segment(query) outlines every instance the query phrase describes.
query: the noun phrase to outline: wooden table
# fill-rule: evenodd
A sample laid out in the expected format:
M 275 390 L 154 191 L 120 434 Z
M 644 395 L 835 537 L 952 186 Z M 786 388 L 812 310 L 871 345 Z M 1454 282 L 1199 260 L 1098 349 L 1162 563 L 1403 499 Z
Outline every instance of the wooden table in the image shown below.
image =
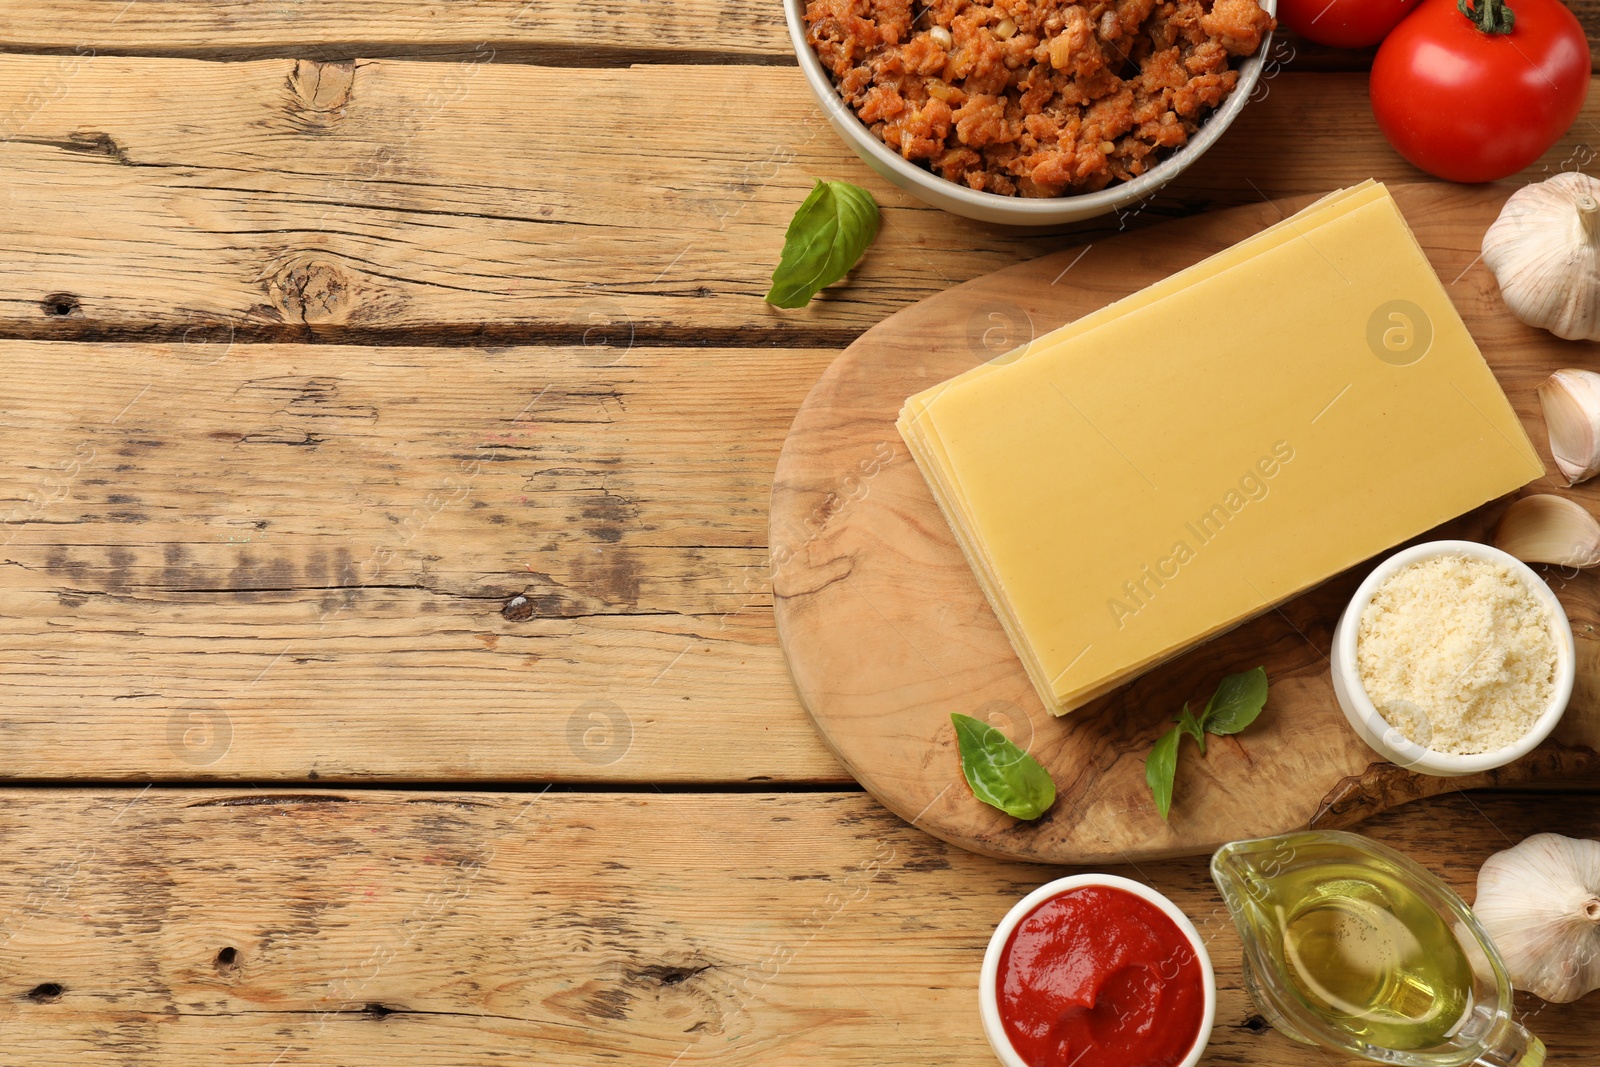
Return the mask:
M 1365 104 L 1364 56 L 1282 41 L 1260 97 L 1204 161 L 1145 204 L 1070 230 L 1019 232 L 975 224 L 922 206 L 870 174 L 828 130 L 793 64 L 777 4 L 744 0 L 556 4 L 546 0 L 9 0 L 0 18 L 0 320 L 5 370 L 0 428 L 0 844 L 0 1064 L 992 1064 L 974 1009 L 976 970 L 991 927 L 1017 897 L 1058 871 L 981 859 L 936 841 L 879 808 L 827 755 L 794 696 L 774 636 L 765 541 L 767 499 L 777 452 L 798 403 L 840 347 L 893 310 L 1000 266 L 1166 217 L 1357 182 L 1420 180 L 1380 139 Z M 1369 832 L 1416 855 L 1467 894 L 1484 857 L 1539 829 L 1600 836 L 1592 795 L 1451 794 L 1378 819 Z M 863 183 L 885 207 L 883 232 L 848 285 L 791 314 L 760 301 L 789 217 L 815 176 Z M 1204 928 L 1219 969 L 1220 1011 L 1208 1063 L 1323 1064 L 1327 1059 L 1268 1030 L 1240 990 L 1238 942 L 1198 859 L 1122 868 L 1171 894 Z M 1522 1003 L 1559 1063 L 1600 1054 L 1593 1004 L 1549 1007 Z M 1575 128 L 1528 177 L 1594 162 L 1600 142 L 1600 93 Z

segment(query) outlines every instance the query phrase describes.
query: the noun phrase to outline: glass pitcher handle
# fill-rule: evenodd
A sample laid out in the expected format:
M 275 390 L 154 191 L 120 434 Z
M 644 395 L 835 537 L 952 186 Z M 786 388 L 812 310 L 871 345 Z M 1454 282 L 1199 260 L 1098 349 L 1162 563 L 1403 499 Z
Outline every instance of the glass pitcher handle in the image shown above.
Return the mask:
M 1506 1024 L 1483 1054 L 1474 1062 L 1481 1067 L 1544 1067 L 1546 1060 L 1546 1050 L 1542 1041 L 1519 1024 L 1508 1020 Z

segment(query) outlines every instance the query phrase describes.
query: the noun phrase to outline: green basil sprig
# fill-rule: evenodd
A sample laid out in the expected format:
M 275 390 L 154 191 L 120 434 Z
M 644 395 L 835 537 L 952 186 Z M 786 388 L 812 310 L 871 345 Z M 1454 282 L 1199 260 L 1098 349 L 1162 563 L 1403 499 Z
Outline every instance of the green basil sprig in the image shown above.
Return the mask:
M 998 729 L 978 719 L 957 713 L 952 714 L 960 751 L 963 774 L 977 799 L 1019 819 L 1030 820 L 1038 818 L 1055 801 L 1056 791 L 1050 776 L 1038 762 L 1012 742 Z
M 1177 724 L 1155 743 L 1145 762 L 1146 780 L 1162 819 L 1167 819 L 1170 812 L 1181 739 L 1185 735 L 1192 737 L 1204 755 L 1207 734 L 1226 736 L 1238 733 L 1252 724 L 1263 710 L 1268 694 L 1268 684 L 1264 668 L 1259 667 L 1250 671 L 1225 677 L 1198 717 L 1193 716 L 1186 702 L 1179 717 L 1173 720 Z
M 796 212 L 786 232 L 784 247 L 765 300 L 779 308 L 803 308 L 818 291 L 847 274 L 876 236 L 880 222 L 879 208 L 868 191 L 843 181 L 818 182 Z

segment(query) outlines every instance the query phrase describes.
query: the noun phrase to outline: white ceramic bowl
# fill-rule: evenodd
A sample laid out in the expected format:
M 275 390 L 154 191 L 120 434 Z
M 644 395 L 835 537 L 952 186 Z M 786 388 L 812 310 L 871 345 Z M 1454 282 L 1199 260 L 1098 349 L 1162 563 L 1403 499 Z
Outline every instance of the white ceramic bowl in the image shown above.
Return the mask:
M 1521 758 L 1546 739 L 1558 723 L 1570 699 L 1575 681 L 1575 649 L 1570 623 L 1558 599 L 1536 572 L 1514 557 L 1498 549 L 1474 542 L 1449 540 L 1424 543 L 1401 551 L 1379 564 L 1358 589 L 1336 626 L 1330 660 L 1335 697 L 1356 733 L 1379 754 L 1399 766 L 1435 776 L 1461 776 L 1498 768 Z M 1480 754 L 1464 755 L 1437 752 L 1409 739 L 1381 716 L 1366 692 L 1359 676 L 1356 648 L 1361 615 L 1379 587 L 1396 572 L 1423 559 L 1454 554 L 1508 565 L 1545 607 L 1555 641 L 1557 657 L 1556 678 L 1551 700 L 1527 734 L 1508 747 Z
M 805 0 L 783 0 L 787 25 L 801 70 L 834 129 L 867 165 L 895 185 L 929 204 L 978 221 L 1014 225 L 1041 226 L 1065 223 L 1101 215 L 1148 197 L 1187 168 L 1218 140 L 1252 95 L 1260 79 L 1265 57 L 1270 52 L 1272 36 L 1266 35 L 1256 53 L 1240 64 L 1237 86 L 1219 109 L 1210 114 L 1190 141 L 1136 179 L 1095 192 L 1050 198 L 1011 197 L 972 189 L 939 176 L 907 160 L 880 140 L 845 104 L 807 40 L 804 16 Z M 1277 0 L 1259 0 L 1263 9 L 1275 15 Z
M 1178 1067 L 1195 1067 L 1205 1050 L 1214 1024 L 1216 1007 L 1216 992 L 1214 971 L 1203 940 L 1190 920 L 1165 896 L 1144 884 L 1122 877 L 1104 874 L 1083 874 L 1054 880 L 1031 892 L 1010 909 L 997 926 L 986 950 L 979 979 L 980 1013 L 985 1034 L 1004 1067 L 1031 1067 L 1012 1047 L 1001 1021 L 997 993 L 997 981 L 1001 955 L 1014 929 L 1035 908 L 1047 900 L 1073 889 L 1100 886 L 1123 890 L 1154 905 L 1169 917 L 1187 939 L 1199 963 L 1203 982 L 1204 1002 L 1200 1029 L 1194 1044 Z

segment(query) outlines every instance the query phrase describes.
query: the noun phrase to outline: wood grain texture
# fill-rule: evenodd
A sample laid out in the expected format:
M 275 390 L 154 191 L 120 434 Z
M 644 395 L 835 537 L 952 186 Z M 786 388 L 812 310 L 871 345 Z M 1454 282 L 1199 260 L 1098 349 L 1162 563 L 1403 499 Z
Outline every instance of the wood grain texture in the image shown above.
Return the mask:
M 961 281 L 1085 240 L 1182 214 L 1348 185 L 1369 177 L 1411 182 L 1423 176 L 1385 145 L 1370 116 L 1362 76 L 1279 74 L 1206 158 L 1146 202 L 1061 233 L 1018 232 L 971 222 L 922 206 L 870 173 L 828 128 L 796 69 L 759 67 L 566 70 L 476 62 L 232 63 L 107 57 L 0 56 L 0 164 L 10 177 L 0 197 L 0 334 L 45 339 L 180 339 L 187 336 L 395 343 L 577 343 L 594 328 L 625 327 L 641 341 L 682 344 L 842 346 L 885 315 Z M 789 219 L 816 177 L 858 180 L 886 207 L 882 234 L 849 280 L 798 312 L 780 312 L 761 301 Z M 1600 94 L 1594 93 L 1580 123 L 1528 177 L 1593 160 Z
M 2 344 L 7 383 L 0 427 L 0 741 L 6 753 L 0 776 L 461 779 L 686 781 L 845 780 L 796 704 L 773 631 L 765 519 L 772 467 L 793 411 L 829 359 L 822 351 L 655 349 L 619 346 L 495 350 L 223 345 Z
M 790 56 L 781 6 L 748 0 L 676 0 L 671 6 L 633 0 L 563 5 L 544 0 L 339 0 L 310 3 L 289 0 L 66 0 L 62 3 L 21 0 L 0 13 L 0 48 L 9 51 L 42 51 L 90 48 L 102 54 L 235 58 L 277 54 L 319 60 L 385 56 L 470 54 L 481 47 L 506 60 L 578 65 L 696 54 L 713 63 Z
M 805 401 L 782 453 L 774 483 L 772 526 L 778 628 L 801 698 L 843 764 L 884 804 L 938 836 L 988 854 L 1055 862 L 1097 862 L 1209 852 L 1223 842 L 1302 829 L 1315 818 L 1339 825 L 1444 787 L 1387 767 L 1350 728 L 1334 699 L 1326 657 L 1334 624 L 1368 568 L 1359 567 L 1146 673 L 1133 683 L 1058 720 L 1044 709 L 914 463 L 904 460 L 875 470 L 866 461 L 879 452 L 906 455 L 893 423 L 906 398 L 1220 251 L 1305 205 L 1292 201 L 1233 209 L 1065 252 L 960 286 L 884 321 L 844 352 Z M 1588 358 L 1589 348 L 1525 326 L 1505 310 L 1492 274 L 1477 260 L 1481 234 L 1499 213 L 1510 188 L 1435 184 L 1396 187 L 1393 194 L 1528 430 L 1549 459 L 1535 388 L 1554 370 Z M 1600 613 L 1600 585 L 1592 574 L 1550 574 L 1577 637 L 1579 679 L 1573 700 L 1547 755 L 1457 785 L 1513 784 L 1543 775 L 1600 775 L 1600 647 L 1593 630 Z M 1183 755 L 1170 822 L 1159 817 L 1145 783 L 1144 758 L 1181 706 L 1203 702 L 1223 675 L 1265 665 L 1271 685 L 1268 713 L 1247 733 Z M 1026 824 L 982 804 L 961 783 L 952 711 L 992 721 L 1053 772 L 1059 800 L 1041 819 Z M 1484 539 L 1504 505 L 1495 502 L 1429 535 Z M 1567 492 L 1595 510 L 1600 489 L 1591 484 Z
M 1474 776 L 1470 781 L 1415 774 L 1388 762 L 1371 763 L 1363 772 L 1343 779 L 1322 798 L 1309 821 L 1310 828 L 1321 830 L 1347 829 L 1378 813 L 1423 799 L 1457 791 L 1462 787 L 1574 788 L 1600 777 L 1600 754 L 1586 745 L 1557 743 L 1541 746 L 1515 764 Z
M 992 926 L 1020 896 L 1060 871 L 983 859 L 917 832 L 861 794 L 677 796 L 366 792 L 293 794 L 162 791 L 9 790 L 0 795 L 0 1014 L 8 1062 L 44 1066 L 146 1063 L 287 1064 L 672 1064 L 989 1065 L 975 1007 L 976 974 Z M 1478 866 L 1491 853 L 1542 829 L 1595 837 L 1600 821 L 1590 798 L 1495 795 L 1442 798 L 1371 823 L 1372 835 L 1415 856 L 1471 900 Z M 1239 941 L 1200 858 L 1155 866 L 1110 868 L 1167 892 L 1201 928 L 1218 972 L 1219 1013 L 1206 1064 L 1326 1067 L 1324 1054 L 1263 1029 L 1241 987 Z M 1521 997 L 1524 1020 L 1549 1043 L 1552 1062 L 1585 1063 L 1600 1055 L 1600 1020 L 1589 1001 L 1555 1007 Z
M 792 62 L 792 49 L 779 3 L 695 1 L 659 5 L 633 0 L 610 0 L 606 4 L 562 5 L 545 0 L 439 0 L 421 5 L 393 0 L 327 0 L 315 4 L 251 0 L 45 0 L 14 0 L 0 18 L 0 48 L 10 51 L 60 51 L 89 46 L 103 54 L 243 58 L 282 55 L 319 60 L 397 56 L 468 54 L 481 46 L 493 48 L 501 60 L 581 66 L 699 56 L 706 62 Z M 1293 70 L 1353 71 L 1368 68 L 1374 49 L 1346 50 L 1321 47 L 1279 28 L 1283 62 Z M 1592 40 L 1600 36 L 1600 1 L 1578 0 L 1569 3 Z

